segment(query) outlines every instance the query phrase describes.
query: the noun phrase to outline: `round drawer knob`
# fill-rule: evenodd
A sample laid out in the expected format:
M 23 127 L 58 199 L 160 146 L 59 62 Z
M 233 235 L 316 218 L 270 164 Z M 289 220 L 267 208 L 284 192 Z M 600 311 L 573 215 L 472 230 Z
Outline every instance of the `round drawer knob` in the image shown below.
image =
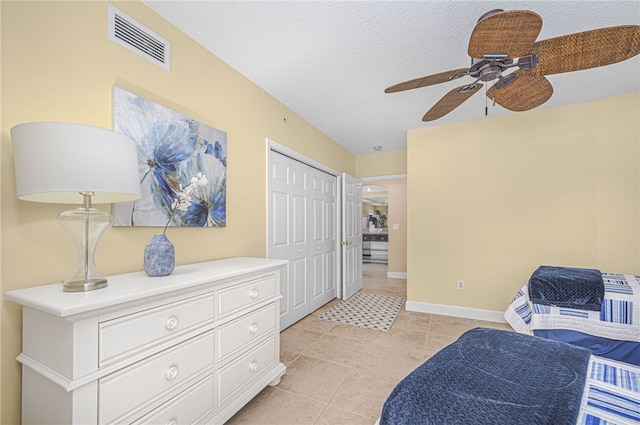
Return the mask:
M 251 334 L 256 334 L 258 331 L 258 325 L 254 323 L 250 326 L 249 330 Z
M 168 330 L 172 330 L 176 328 L 178 325 L 178 318 L 174 316 L 173 316 L 169 318 L 166 323 L 166 327 Z
M 250 292 L 250 296 L 253 300 L 254 299 L 258 297 L 258 293 L 257 289 L 252 289 Z
M 254 361 L 250 363 L 249 368 L 251 372 L 255 372 L 258 368 L 258 366 L 257 362 Z
M 175 379 L 178 375 L 178 367 L 174 366 L 171 366 L 167 371 L 165 375 L 167 380 L 171 380 Z
M 169 420 L 166 425 L 178 425 L 178 424 L 177 420 L 172 418 L 172 419 Z

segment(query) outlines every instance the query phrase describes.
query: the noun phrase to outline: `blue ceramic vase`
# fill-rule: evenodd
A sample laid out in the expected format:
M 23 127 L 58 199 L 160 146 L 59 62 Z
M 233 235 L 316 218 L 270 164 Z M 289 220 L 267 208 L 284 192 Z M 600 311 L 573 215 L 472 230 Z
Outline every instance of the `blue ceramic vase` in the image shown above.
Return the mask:
M 168 240 L 165 234 L 155 234 L 148 244 L 146 245 L 144 253 L 144 270 L 149 276 L 153 277 L 166 276 L 173 272 L 175 265 L 175 252 L 173 244 Z

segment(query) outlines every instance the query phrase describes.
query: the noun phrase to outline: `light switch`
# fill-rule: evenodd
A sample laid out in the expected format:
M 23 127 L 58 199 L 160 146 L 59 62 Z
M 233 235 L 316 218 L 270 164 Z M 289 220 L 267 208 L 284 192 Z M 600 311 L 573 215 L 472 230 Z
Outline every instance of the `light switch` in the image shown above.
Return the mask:
M 399 224 L 392 224 L 392 230 L 398 230 L 399 228 Z

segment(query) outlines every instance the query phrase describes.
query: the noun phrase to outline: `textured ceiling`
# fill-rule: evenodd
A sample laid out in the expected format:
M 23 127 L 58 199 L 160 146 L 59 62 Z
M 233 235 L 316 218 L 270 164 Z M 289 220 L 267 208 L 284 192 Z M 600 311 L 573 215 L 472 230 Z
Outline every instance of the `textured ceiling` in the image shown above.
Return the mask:
M 145 0 L 148 6 L 310 123 L 354 154 L 374 153 L 373 146 L 382 146 L 382 151 L 406 149 L 406 132 L 410 130 L 485 118 L 486 97 L 483 89 L 445 117 L 429 123 L 420 121 L 425 112 L 449 90 L 473 80 L 469 76 L 457 81 L 386 95 L 383 90 L 391 84 L 431 74 L 471 66 L 467 51 L 469 37 L 479 17 L 491 9 L 522 9 L 534 11 L 543 17 L 543 28 L 537 40 L 609 26 L 640 24 L 640 1 L 604 1 L 582 0 L 548 1 L 347 1 L 174 1 Z M 595 69 L 548 76 L 554 90 L 553 96 L 541 108 L 591 101 L 640 89 L 640 55 L 623 62 Z M 488 117 L 528 112 L 510 112 L 489 103 Z

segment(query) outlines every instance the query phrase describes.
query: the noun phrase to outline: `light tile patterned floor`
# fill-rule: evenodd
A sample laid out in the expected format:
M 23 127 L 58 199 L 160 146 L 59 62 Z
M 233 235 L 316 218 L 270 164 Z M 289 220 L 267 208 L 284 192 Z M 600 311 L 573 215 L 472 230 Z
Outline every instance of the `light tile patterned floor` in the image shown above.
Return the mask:
M 365 292 L 359 291 L 349 298 L 349 299 L 336 304 L 317 318 L 326 321 L 381 331 L 388 332 L 395 320 L 399 312 L 404 306 L 406 299 L 402 297 Z
M 402 309 L 389 333 L 320 321 L 316 318 L 339 301 L 335 300 L 281 333 L 281 360 L 287 367 L 287 371 L 278 386 L 266 388 L 232 418 L 226 425 L 285 425 L 289 424 L 310 425 L 373 425 L 379 416 L 385 399 L 403 377 L 440 349 L 454 341 L 465 331 L 480 326 L 511 330 L 508 325 L 474 320 L 411 312 Z M 364 292 L 406 297 L 406 281 L 386 278 L 387 267 L 383 264 L 364 264 Z

